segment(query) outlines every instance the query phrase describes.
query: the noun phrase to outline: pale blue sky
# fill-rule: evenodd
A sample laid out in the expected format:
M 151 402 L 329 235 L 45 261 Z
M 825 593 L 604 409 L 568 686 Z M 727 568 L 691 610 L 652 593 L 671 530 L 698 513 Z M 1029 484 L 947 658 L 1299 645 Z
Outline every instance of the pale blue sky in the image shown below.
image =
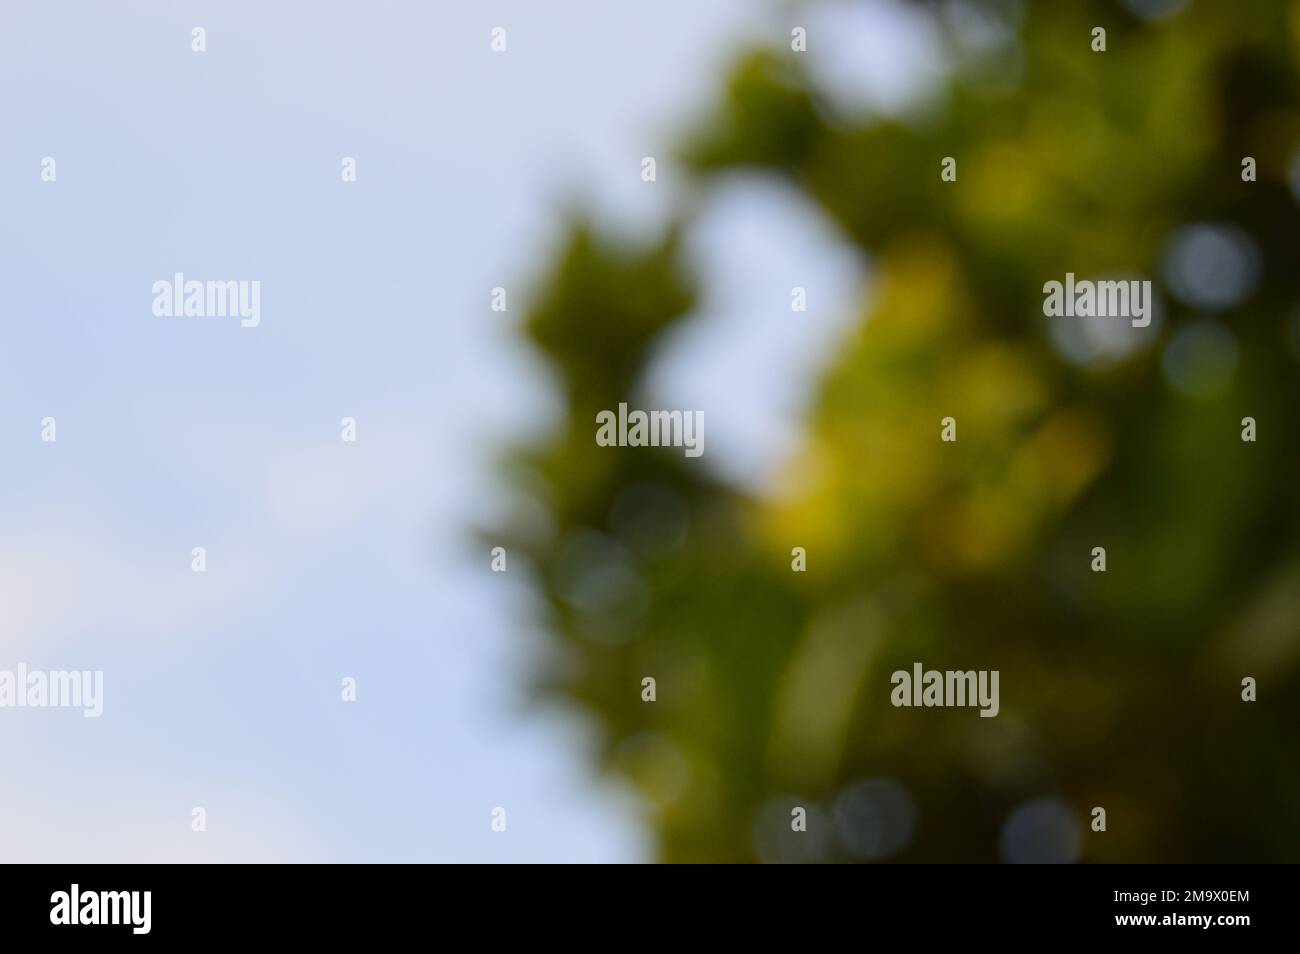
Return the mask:
M 492 575 L 467 528 L 497 504 L 493 457 L 502 442 L 547 424 L 546 377 L 510 334 L 565 200 L 574 195 L 623 228 L 650 229 L 681 192 L 669 165 L 652 188 L 639 181 L 639 158 L 665 152 L 673 130 L 715 90 L 729 51 L 747 38 L 788 36 L 790 17 L 754 0 L 628 4 L 583 0 L 474 3 L 6 2 L 0 17 L 0 265 L 7 296 L 0 341 L 0 668 L 104 669 L 105 716 L 90 721 L 71 711 L 0 710 L 0 861 L 237 860 L 639 860 L 651 852 L 631 794 L 590 772 L 580 719 L 520 709 L 521 685 L 543 637 L 529 626 L 528 594 L 520 574 Z M 708 466 L 757 488 L 789 446 L 808 382 L 866 273 L 816 217 L 771 183 L 739 180 L 711 199 L 692 245 L 710 279 L 702 321 L 675 339 L 656 378 L 666 399 L 709 416 Z M 261 327 L 242 330 L 235 319 L 155 318 L 150 285 L 179 271 L 192 278 L 261 280 Z M 790 315 L 789 287 L 809 287 L 810 313 Z M 512 290 L 509 315 L 488 310 L 493 285 Z M 507 834 L 489 831 L 489 811 L 500 804 L 510 813 Z M 342 676 L 358 678 L 359 702 L 338 701 Z M 339 441 L 340 417 L 358 419 L 358 443 Z M 190 572 L 190 549 L 208 547 L 208 573 Z M 341 157 L 357 157 L 359 182 L 340 182 Z M 508 29 L 508 53 L 490 53 L 489 31 Z M 191 807 L 207 808 L 208 832 L 190 833 Z M 58 419 L 57 444 L 39 441 L 44 416 Z M 190 51 L 191 27 L 206 27 L 208 52 Z M 39 181 L 42 157 L 57 159 L 57 183 Z M 896 47 L 924 53 L 925 36 Z M 868 28 L 859 52 L 882 44 Z

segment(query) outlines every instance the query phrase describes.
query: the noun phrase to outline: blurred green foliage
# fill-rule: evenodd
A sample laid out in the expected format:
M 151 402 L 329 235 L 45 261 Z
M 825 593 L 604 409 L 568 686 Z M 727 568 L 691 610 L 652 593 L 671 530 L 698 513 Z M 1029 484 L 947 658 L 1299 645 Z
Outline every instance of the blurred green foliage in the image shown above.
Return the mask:
M 678 153 L 703 190 L 736 171 L 761 170 L 789 181 L 872 260 L 874 287 L 820 382 L 802 448 L 773 499 L 749 498 L 674 449 L 596 447 L 595 412 L 635 400 L 664 333 L 690 320 L 700 282 L 680 247 L 693 210 L 682 209 L 667 236 L 631 244 L 577 223 L 537 293 L 525 331 L 555 371 L 566 413 L 560 429 L 509 458 L 514 482 L 545 514 L 504 528 L 534 574 L 555 646 L 541 689 L 581 703 L 600 725 L 604 766 L 632 780 L 645 798 L 664 861 L 746 861 L 764 855 L 852 860 L 836 839 L 809 838 L 813 852 L 763 827 L 789 828 L 789 805 L 828 809 L 846 785 L 865 778 L 896 778 L 915 802 L 915 826 L 894 861 L 995 861 L 1007 816 L 1028 799 L 1055 795 L 1077 816 L 1082 861 L 1260 861 L 1300 856 L 1300 551 L 1297 547 L 1300 378 L 1293 317 L 1300 297 L 1300 217 L 1286 178 L 1300 142 L 1300 7 L 1270 0 L 1195 2 L 1173 18 L 1148 24 L 1112 2 L 1026 4 L 1014 43 L 998 58 L 965 57 L 952 73 L 940 107 L 904 120 L 843 120 L 804 69 L 809 54 L 790 53 L 781 38 L 740 58 L 718 103 Z M 1214 316 L 1237 340 L 1236 372 L 1219 393 L 1193 398 L 1174 388 L 1161 364 L 1171 341 L 1201 315 L 1168 292 L 1161 267 L 1171 234 L 1197 221 L 1239 226 L 1261 251 L 1259 282 L 1247 299 Z M 1114 271 L 1153 278 L 1165 312 L 1143 347 L 1105 366 L 1068 361 L 1050 339 L 1041 308 L 1044 281 Z M 893 709 L 889 676 L 917 660 L 934 669 L 1000 669 L 1002 714 L 983 720 L 971 709 Z M 939 442 L 939 420 L 957 418 L 958 443 Z M 1087 829 L 1092 806 L 1108 809 L 1108 832 Z M 958 182 L 940 182 L 941 157 L 958 158 Z M 1091 572 L 1091 547 L 1107 547 L 1108 572 Z M 1258 679 L 1259 702 L 1241 701 L 1241 678 Z M 807 573 L 791 572 L 791 547 L 807 548 Z M 1108 51 L 1089 49 L 1094 25 L 1108 28 Z M 1258 442 L 1240 440 L 1242 417 L 1258 420 Z M 1241 181 L 1241 159 L 1257 158 L 1258 182 Z M 657 702 L 641 701 L 641 679 L 657 678 Z

